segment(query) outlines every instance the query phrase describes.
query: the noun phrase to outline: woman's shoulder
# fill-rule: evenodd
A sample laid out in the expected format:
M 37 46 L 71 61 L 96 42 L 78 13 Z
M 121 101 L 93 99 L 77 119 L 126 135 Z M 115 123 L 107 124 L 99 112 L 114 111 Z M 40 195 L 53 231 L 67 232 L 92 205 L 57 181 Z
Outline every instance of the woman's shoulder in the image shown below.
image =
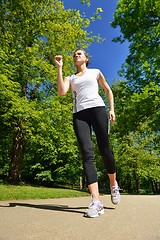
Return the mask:
M 88 72 L 91 74 L 93 74 L 97 76 L 99 76 L 99 74 L 101 71 L 99 69 L 95 68 L 88 68 Z
M 65 77 L 70 81 L 72 81 L 75 77 L 77 75 L 74 74 L 72 74 Z

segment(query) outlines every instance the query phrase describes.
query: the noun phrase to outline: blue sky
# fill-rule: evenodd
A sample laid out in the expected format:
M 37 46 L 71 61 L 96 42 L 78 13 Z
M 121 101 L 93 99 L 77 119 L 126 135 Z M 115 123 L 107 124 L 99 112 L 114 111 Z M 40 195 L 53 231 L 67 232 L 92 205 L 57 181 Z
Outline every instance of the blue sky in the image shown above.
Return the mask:
M 103 13 L 101 13 L 102 19 L 98 19 L 91 23 L 90 27 L 85 30 L 92 31 L 94 35 L 100 34 L 102 38 L 106 38 L 104 42 L 100 44 L 96 42 L 92 43 L 87 52 L 92 56 L 90 62 L 92 63 L 88 66 L 91 68 L 99 68 L 102 72 L 110 85 L 115 81 L 120 79 L 118 72 L 121 68 L 122 62 L 123 64 L 128 54 L 128 42 L 121 44 L 112 42 L 112 39 L 120 35 L 120 31 L 119 28 L 115 29 L 110 26 L 110 24 L 113 20 L 113 14 L 116 10 L 117 0 L 91 0 L 91 6 L 89 7 L 85 4 L 81 4 L 79 0 L 63 0 L 65 9 L 72 8 L 79 9 L 81 13 L 85 13 L 88 18 L 90 16 L 97 10 L 95 9 L 99 7 L 103 9 Z

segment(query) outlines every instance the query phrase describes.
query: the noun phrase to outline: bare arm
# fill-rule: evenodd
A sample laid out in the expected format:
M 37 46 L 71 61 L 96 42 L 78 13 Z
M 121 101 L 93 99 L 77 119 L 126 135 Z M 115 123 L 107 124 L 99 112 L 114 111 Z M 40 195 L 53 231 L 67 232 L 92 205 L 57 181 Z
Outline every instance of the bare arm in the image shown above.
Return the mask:
M 100 72 L 98 79 L 98 82 L 100 86 L 104 89 L 107 94 L 109 104 L 110 108 L 109 115 L 110 121 L 113 122 L 115 121 L 114 104 L 114 99 L 113 94 L 111 89 L 107 83 L 102 73 Z
M 54 60 L 57 67 L 57 86 L 58 94 L 61 96 L 65 95 L 69 89 L 70 84 L 68 79 L 66 78 L 65 77 L 63 81 L 62 69 L 63 65 L 62 56 L 60 55 L 56 55 L 58 56 L 55 56 Z

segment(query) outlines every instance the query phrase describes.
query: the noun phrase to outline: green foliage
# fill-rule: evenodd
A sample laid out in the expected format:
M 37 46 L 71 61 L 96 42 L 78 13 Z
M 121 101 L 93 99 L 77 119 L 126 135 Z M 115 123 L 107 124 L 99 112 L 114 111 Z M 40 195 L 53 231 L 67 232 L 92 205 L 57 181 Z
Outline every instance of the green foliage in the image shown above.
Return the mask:
M 160 63 L 159 58 L 160 47 L 159 43 L 160 31 L 159 17 L 160 13 L 160 5 L 158 0 L 147 0 L 143 1 L 137 0 L 119 0 L 118 3 L 116 12 L 114 14 L 114 20 L 111 25 L 115 28 L 119 25 L 122 35 L 114 40 L 122 42 L 126 40 L 130 42 L 130 52 L 122 69 L 121 73 L 127 80 L 129 85 L 134 89 L 139 89 L 144 86 L 150 82 L 155 82 L 153 83 L 158 84 L 160 75 L 159 67 Z
M 90 0 L 81 0 L 82 5 L 83 4 L 87 4 L 89 7 L 91 5 Z
M 114 14 L 114 21 L 110 24 L 115 28 L 119 26 L 122 34 L 113 40 L 123 42 L 127 40 L 129 43 L 129 54 L 124 64 L 120 73 L 126 80 L 113 85 L 116 107 L 117 120 L 112 129 L 113 136 L 112 143 L 114 145 L 117 162 L 118 171 L 121 177 L 120 179 L 122 183 L 129 192 L 140 192 L 142 188 L 154 192 L 159 192 L 160 186 L 160 172 L 159 165 L 160 167 L 159 136 L 159 123 L 160 119 L 159 104 L 160 100 L 159 75 L 159 51 L 159 40 L 160 26 L 159 21 L 160 5 L 158 0 L 149 1 L 149 0 L 142 1 L 138 0 L 128 1 L 130 0 L 119 0 L 118 3 L 116 12 Z
M 42 171 L 36 175 L 35 179 L 36 179 L 39 184 L 50 183 L 54 180 L 52 179 L 51 175 L 51 171 L 47 170 L 46 171 Z
M 121 182 L 124 188 L 130 192 L 136 191 L 134 192 L 139 193 L 141 188 L 145 188 L 144 182 L 148 181 L 148 192 L 152 191 L 151 186 L 151 182 L 160 182 L 160 177 L 159 152 L 156 148 L 157 136 L 149 132 L 142 134 L 137 131 L 132 133 L 127 136 L 125 136 L 115 143 L 119 147 L 115 148 L 115 153 L 120 176 Z
M 56 181 L 56 175 L 63 166 L 69 174 L 69 165 L 73 162 L 77 163 L 77 147 L 75 138 L 72 127 L 72 102 L 70 94 L 63 98 L 57 97 L 56 86 L 57 70 L 53 63 L 54 54 L 62 54 L 64 57 L 64 75 L 70 74 L 73 68 L 72 59 L 72 53 L 77 47 L 87 48 L 96 37 L 92 35 L 85 30 L 90 24 L 90 20 L 81 16 L 80 12 L 73 9 L 64 10 L 63 2 L 57 0 L 41 1 L 40 2 L 34 1 L 14 0 L 16 1 L 0 1 L 0 40 L 0 54 L 1 52 L 0 65 L 1 72 L 0 81 L 0 120 L 2 137 L 0 141 L 0 165 L 3 173 L 7 172 L 5 166 L 10 166 L 10 180 L 17 182 L 21 176 L 27 180 Z M 14 179 L 14 171 L 19 172 L 21 166 L 21 174 L 17 174 L 17 179 Z M 73 168 L 72 175 L 74 176 L 72 180 L 75 181 L 76 175 Z M 76 170 L 81 169 L 80 164 Z
M 159 112 L 160 92 L 159 94 L 160 89 L 158 85 L 151 83 L 147 85 L 142 89 L 140 93 L 133 92 L 131 91 L 133 90 L 128 87 L 126 82 L 120 81 L 117 84 L 113 85 L 113 89 L 115 100 L 116 116 L 117 114 L 116 122 L 114 125 L 115 129 L 117 129 L 117 134 L 120 136 L 124 136 L 122 135 L 126 134 L 131 131 L 138 130 L 139 125 L 147 122 L 151 129 L 155 131 L 158 131 Z M 120 130 L 119 126 L 121 126 Z
M 115 158 L 117 163 L 117 170 L 120 182 L 125 190 L 129 192 L 141 192 L 141 188 L 144 189 L 146 188 L 148 192 L 157 192 L 159 188 L 160 179 L 159 178 L 160 174 L 160 170 L 159 133 L 159 127 L 158 123 L 160 114 L 159 113 L 159 87 L 151 82 L 148 86 L 147 84 L 142 90 L 141 93 L 132 92 L 128 87 L 126 83 L 121 81 L 114 85 L 113 86 L 113 90 L 115 98 L 115 105 L 117 118 L 116 121 L 111 129 L 111 139 L 112 145 L 114 149 Z M 156 189 L 152 187 L 155 182 L 157 185 Z

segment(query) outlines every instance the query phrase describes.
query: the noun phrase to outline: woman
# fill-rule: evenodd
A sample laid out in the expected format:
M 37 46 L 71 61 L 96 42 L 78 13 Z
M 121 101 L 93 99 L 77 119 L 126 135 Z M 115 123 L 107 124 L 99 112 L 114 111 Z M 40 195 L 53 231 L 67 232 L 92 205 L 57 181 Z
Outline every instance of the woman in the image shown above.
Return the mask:
M 65 95 L 71 86 L 73 96 L 74 100 L 73 115 L 73 125 L 74 129 L 80 148 L 83 159 L 83 165 L 88 187 L 91 194 L 92 200 L 85 214 L 86 216 L 91 217 L 97 217 L 102 214 L 104 214 L 104 208 L 102 202 L 100 201 L 99 194 L 97 171 L 94 164 L 94 155 L 92 147 L 91 133 L 91 129 L 93 129 L 95 133 L 99 150 L 104 162 L 108 175 L 110 181 L 111 193 L 111 200 L 113 204 L 118 204 L 120 201 L 120 197 L 119 188 L 116 179 L 115 163 L 113 155 L 109 147 L 108 128 L 108 116 L 106 112 L 105 105 L 102 99 L 98 93 L 98 84 L 104 89 L 107 94 L 110 107 L 109 115 L 109 119 L 111 122 L 115 121 L 114 105 L 113 94 L 105 79 L 103 75 L 99 69 L 88 69 L 89 58 L 87 54 L 84 50 L 79 49 L 74 52 L 73 60 L 77 70 L 75 74 L 68 76 L 63 79 L 62 72 L 63 61 L 62 60 L 62 56 L 60 55 L 55 56 L 55 63 L 57 67 L 57 74 L 58 78 L 57 87 L 59 95 L 61 96 Z

